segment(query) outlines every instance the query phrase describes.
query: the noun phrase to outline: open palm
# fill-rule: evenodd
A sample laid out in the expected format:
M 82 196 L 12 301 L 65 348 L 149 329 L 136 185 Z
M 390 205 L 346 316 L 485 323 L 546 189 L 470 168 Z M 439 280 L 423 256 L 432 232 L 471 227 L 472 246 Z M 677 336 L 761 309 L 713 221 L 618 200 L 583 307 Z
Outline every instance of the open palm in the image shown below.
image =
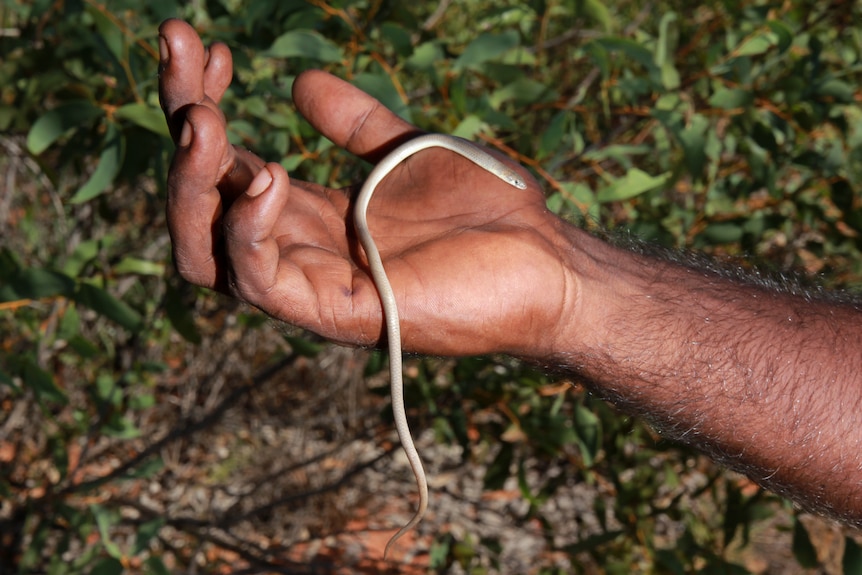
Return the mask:
M 229 146 L 218 103 L 230 81 L 232 64 L 229 50 L 221 44 L 205 50 L 195 32 L 184 22 L 171 20 L 161 27 L 163 59 L 160 83 L 162 104 L 178 148 L 169 178 L 168 217 L 178 269 L 190 282 L 232 293 L 278 319 L 306 328 L 334 341 L 357 345 L 373 345 L 382 338 L 382 307 L 351 225 L 351 192 L 290 179 L 279 164 L 267 164 L 249 152 Z M 554 240 L 559 221 L 546 210 L 541 192 L 530 177 L 528 190 L 517 190 L 452 152 L 432 148 L 407 159 L 378 187 L 369 209 L 368 221 L 394 289 L 402 317 L 402 336 L 406 349 L 437 354 L 464 354 L 494 352 L 526 353 L 525 346 L 539 346 L 550 336 L 572 287 L 560 263 L 560 252 L 568 247 Z M 347 151 L 371 162 L 419 132 L 365 93 L 326 73 L 314 71 L 302 74 L 294 84 L 294 104 L 316 129 Z

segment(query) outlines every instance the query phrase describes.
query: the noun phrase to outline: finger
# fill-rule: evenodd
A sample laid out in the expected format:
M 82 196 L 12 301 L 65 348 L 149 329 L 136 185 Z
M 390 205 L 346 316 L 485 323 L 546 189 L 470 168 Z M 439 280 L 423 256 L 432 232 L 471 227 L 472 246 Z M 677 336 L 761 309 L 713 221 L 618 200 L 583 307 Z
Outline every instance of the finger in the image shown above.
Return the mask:
M 225 217 L 225 248 L 228 262 L 230 290 L 237 296 L 281 320 L 312 331 L 334 341 L 368 344 L 375 342 L 380 335 L 379 299 L 369 280 L 362 273 L 360 278 L 355 277 L 357 271 L 349 259 L 344 218 L 339 207 L 324 209 L 332 199 L 343 198 L 341 194 L 332 195 L 320 187 L 290 180 L 283 167 L 276 163 L 268 163 L 257 175 L 246 192 L 233 205 Z
M 206 67 L 204 73 L 204 93 L 218 105 L 232 80 L 233 69 L 232 56 L 229 48 L 224 44 L 219 42 L 211 45 L 207 52 L 207 58 Z
M 220 222 L 223 209 L 223 203 L 217 187 L 227 142 L 218 116 L 211 110 L 203 106 L 194 106 L 189 109 L 186 122 L 180 130 L 177 150 L 168 177 L 167 220 L 174 250 L 175 265 L 182 276 L 193 284 L 224 290 L 224 259 L 221 242 L 222 234 Z
M 231 80 L 232 68 L 232 60 L 229 49 L 221 44 L 214 45 L 210 51 L 205 50 L 200 38 L 193 28 L 184 21 L 172 19 L 161 23 L 159 34 L 160 62 L 160 80 L 159 85 L 160 101 L 175 141 L 179 136 L 185 118 L 183 112 L 187 106 L 198 104 L 207 104 L 215 109 L 215 104 L 220 100 Z
M 284 226 L 285 209 L 290 199 L 291 205 L 290 213 L 305 211 L 296 198 L 291 198 L 291 181 L 281 165 L 269 162 L 254 178 L 245 194 L 238 198 L 225 218 L 225 248 L 228 261 L 230 291 L 239 298 L 286 322 L 320 331 L 318 323 L 313 318 L 319 318 L 319 311 L 317 295 L 294 253 L 303 249 L 323 252 L 312 237 L 296 242 L 290 237 L 296 234 Z M 304 217 L 292 218 L 288 225 L 309 227 Z M 322 264 L 319 258 L 309 265 L 318 266 Z
M 264 166 L 253 179 L 244 195 L 239 197 L 226 217 L 224 226 L 227 258 L 230 262 L 230 287 L 240 298 L 260 306 L 262 295 L 269 294 L 278 289 L 277 278 L 279 263 L 279 247 L 274 231 L 279 219 L 283 216 L 290 192 L 289 179 L 281 166 L 271 163 Z
M 301 74 L 294 82 L 293 97 L 297 109 L 315 128 L 337 145 L 371 162 L 378 160 L 395 145 L 420 132 L 418 128 L 401 119 L 368 94 L 346 82 L 320 70 L 311 70 Z

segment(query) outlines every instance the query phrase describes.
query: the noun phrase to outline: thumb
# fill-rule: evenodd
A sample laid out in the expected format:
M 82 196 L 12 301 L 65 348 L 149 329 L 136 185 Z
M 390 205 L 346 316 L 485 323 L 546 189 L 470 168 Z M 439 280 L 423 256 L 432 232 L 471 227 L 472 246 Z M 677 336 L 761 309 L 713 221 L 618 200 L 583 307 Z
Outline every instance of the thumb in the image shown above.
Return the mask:
M 422 132 L 418 128 L 400 118 L 371 96 L 352 85 L 328 73 L 317 70 L 311 70 L 301 74 L 295 81 L 293 88 L 293 98 L 298 111 L 320 132 L 338 146 L 370 162 L 374 163 L 395 146 Z

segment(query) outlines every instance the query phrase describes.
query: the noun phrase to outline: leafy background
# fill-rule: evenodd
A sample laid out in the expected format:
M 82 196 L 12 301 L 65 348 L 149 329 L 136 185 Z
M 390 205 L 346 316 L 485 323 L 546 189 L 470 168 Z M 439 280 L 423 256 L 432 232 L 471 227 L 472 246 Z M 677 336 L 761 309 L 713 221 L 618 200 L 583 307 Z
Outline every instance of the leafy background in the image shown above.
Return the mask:
M 209 41 L 223 41 L 235 52 L 235 80 L 224 101 L 232 139 L 304 178 L 336 186 L 355 181 L 368 169 L 311 130 L 291 107 L 290 82 L 302 69 L 321 67 L 348 79 L 424 129 L 461 135 L 502 150 L 531 168 L 546 189 L 550 208 L 588 228 L 618 230 L 665 246 L 688 248 L 785 273 L 799 273 L 830 288 L 858 291 L 862 270 L 862 120 L 859 81 L 862 70 L 862 7 L 850 0 L 780 2 L 648 0 L 441 0 L 435 3 L 383 1 L 46 1 L 5 0 L 0 9 L 0 446 L 0 573 L 383 573 L 379 545 L 411 514 L 412 478 L 396 449 L 386 394 L 385 357 L 371 351 L 342 349 L 270 321 L 244 305 L 183 283 L 173 271 L 164 217 L 165 176 L 173 149 L 157 102 L 157 26 L 165 17 L 184 17 Z M 432 513 L 394 557 L 404 573 L 862 573 L 861 534 L 806 514 L 591 398 L 576 381 L 554 380 L 506 358 L 411 358 L 407 368 L 410 415 L 432 478 Z

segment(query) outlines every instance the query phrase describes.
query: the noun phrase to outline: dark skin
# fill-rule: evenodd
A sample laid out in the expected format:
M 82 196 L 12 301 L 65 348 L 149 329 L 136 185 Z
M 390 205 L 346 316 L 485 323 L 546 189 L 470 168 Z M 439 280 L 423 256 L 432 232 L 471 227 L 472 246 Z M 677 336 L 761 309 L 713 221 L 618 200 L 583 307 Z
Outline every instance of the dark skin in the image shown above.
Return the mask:
M 809 509 L 862 526 L 862 433 L 858 424 L 862 397 L 862 314 L 855 306 L 814 300 L 616 248 L 566 223 L 548 211 L 539 185 L 524 172 L 530 188 L 519 191 L 450 152 L 430 149 L 407 159 L 379 186 L 369 210 L 369 225 L 379 246 L 399 304 L 405 351 L 443 355 L 505 353 L 567 371 L 588 381 L 593 390 L 631 412 L 645 415 L 660 431 L 703 450 L 769 488 L 795 499 Z M 191 283 L 230 293 L 278 319 L 347 345 L 378 345 L 384 328 L 380 302 L 351 228 L 350 192 L 291 179 L 278 164 L 267 164 L 250 152 L 229 146 L 218 103 L 232 78 L 230 51 L 218 43 L 206 50 L 192 28 L 173 19 L 159 29 L 162 52 L 161 99 L 177 148 L 168 183 L 168 219 L 178 270 Z M 293 104 L 316 129 L 347 151 L 372 163 L 418 132 L 365 93 L 328 74 L 314 70 L 296 78 Z
M 163 26 L 163 35 L 171 39 L 173 55 L 162 71 L 161 98 L 176 139 L 181 138 L 183 117 L 194 129 L 190 147 L 179 146 L 169 180 L 169 220 L 179 272 L 191 282 L 229 292 L 284 321 L 345 344 L 373 345 L 381 338 L 382 322 L 379 298 L 348 229 L 349 194 L 288 178 L 283 169 L 228 145 L 218 103 L 230 79 L 231 61 L 226 47 L 216 44 L 207 54 L 184 22 L 170 21 Z M 552 243 L 537 229 L 561 225 L 546 211 L 543 195 L 532 179 L 529 192 L 519 191 L 446 151 L 430 150 L 407 162 L 375 193 L 370 224 L 400 295 L 405 348 L 428 353 L 481 353 L 493 348 L 514 353 L 526 351 L 520 336 L 501 343 L 496 334 L 477 338 L 474 319 L 489 305 L 516 313 L 533 296 L 525 288 L 499 281 L 498 268 L 515 266 L 525 269 L 542 260 L 548 263 L 544 275 L 556 275 L 555 284 L 567 281 L 556 251 L 568 251 L 567 241 Z M 418 132 L 364 93 L 327 74 L 312 72 L 302 75 L 295 83 L 295 104 L 311 123 L 339 146 L 372 162 L 395 144 Z M 536 324 L 531 341 L 543 340 L 545 328 L 559 310 L 535 308 Z M 465 282 L 481 288 L 479 297 L 452 308 L 451 296 Z M 465 250 L 471 255 L 459 262 L 449 254 Z M 435 192 L 427 193 L 424 182 L 435 181 Z M 434 272 L 437 264 L 448 268 L 444 276 Z

